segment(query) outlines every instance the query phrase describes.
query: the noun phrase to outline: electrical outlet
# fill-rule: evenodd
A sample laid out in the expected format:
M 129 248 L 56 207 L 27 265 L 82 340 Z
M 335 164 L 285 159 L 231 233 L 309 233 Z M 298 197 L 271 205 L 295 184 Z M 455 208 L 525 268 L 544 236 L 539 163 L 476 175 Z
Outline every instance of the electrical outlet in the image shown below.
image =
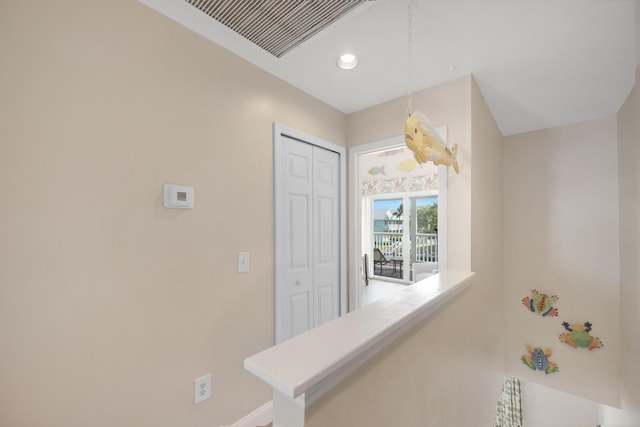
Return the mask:
M 211 398 L 211 373 L 199 378 L 194 381 L 194 404 L 198 404 L 207 399 Z

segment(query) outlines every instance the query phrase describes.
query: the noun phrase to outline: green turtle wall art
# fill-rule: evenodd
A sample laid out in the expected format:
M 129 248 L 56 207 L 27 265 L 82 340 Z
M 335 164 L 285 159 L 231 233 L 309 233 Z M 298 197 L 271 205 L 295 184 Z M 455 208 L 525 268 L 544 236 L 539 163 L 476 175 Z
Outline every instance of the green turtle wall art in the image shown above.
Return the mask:
M 559 337 L 560 341 L 574 348 L 585 348 L 589 350 L 592 350 L 603 347 L 603 343 L 598 337 L 594 337 L 589 334 L 592 328 L 592 324 L 588 321 L 582 324 L 576 323 L 571 325 L 567 322 L 561 323 L 568 332 L 562 333 Z
M 522 299 L 522 304 L 530 310 L 531 312 L 539 314 L 544 317 L 558 317 L 558 309 L 551 306 L 560 298 L 556 295 L 550 296 L 544 293 L 540 293 L 536 290 L 531 290 L 531 297 L 526 297 Z

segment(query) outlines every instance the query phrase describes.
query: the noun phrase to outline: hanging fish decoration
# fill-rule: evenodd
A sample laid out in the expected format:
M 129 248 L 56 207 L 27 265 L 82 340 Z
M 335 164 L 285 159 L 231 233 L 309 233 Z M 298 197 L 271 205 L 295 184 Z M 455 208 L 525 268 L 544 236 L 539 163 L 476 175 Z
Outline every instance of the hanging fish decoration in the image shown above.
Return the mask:
M 460 173 L 456 157 L 458 149 L 457 143 L 452 148 L 448 148 L 442 138 L 435 130 L 424 115 L 416 111 L 410 115 L 405 124 L 405 142 L 408 148 L 412 151 L 417 162 L 421 164 L 432 160 L 435 165 L 441 165 L 453 166 L 456 173 Z

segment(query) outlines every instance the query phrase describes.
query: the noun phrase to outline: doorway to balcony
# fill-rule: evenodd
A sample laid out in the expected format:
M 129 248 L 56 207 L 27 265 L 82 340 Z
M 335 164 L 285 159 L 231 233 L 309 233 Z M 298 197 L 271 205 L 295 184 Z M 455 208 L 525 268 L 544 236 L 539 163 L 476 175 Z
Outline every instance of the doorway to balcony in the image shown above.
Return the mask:
M 437 269 L 438 255 L 438 201 L 437 190 L 430 190 L 399 194 L 388 194 L 365 197 L 367 210 L 363 212 L 363 216 L 371 219 L 370 232 L 363 236 L 363 243 L 366 248 L 371 247 L 372 271 L 372 277 L 384 280 L 392 279 L 408 283 L 415 281 L 417 264 L 423 264 L 428 263 L 432 271 Z
M 350 251 L 350 259 L 358 261 L 350 263 L 349 308 L 353 311 L 371 299 L 366 295 L 375 294 L 376 298 L 383 294 L 369 288 L 382 284 L 381 289 L 391 292 L 446 268 L 446 209 L 447 167 L 430 164 L 418 164 L 404 144 L 404 138 L 401 136 L 349 148 L 349 169 L 352 173 L 349 182 L 350 224 L 349 239 L 352 243 Z M 446 141 L 446 128 L 437 129 Z

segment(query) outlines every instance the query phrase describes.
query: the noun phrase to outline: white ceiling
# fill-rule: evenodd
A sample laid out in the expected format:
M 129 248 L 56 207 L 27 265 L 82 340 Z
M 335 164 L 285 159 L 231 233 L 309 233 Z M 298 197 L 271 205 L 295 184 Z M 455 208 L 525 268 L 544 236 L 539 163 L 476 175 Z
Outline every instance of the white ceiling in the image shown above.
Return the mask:
M 412 0 L 412 66 L 408 68 L 408 15 L 407 0 L 378 0 L 369 2 L 279 59 L 264 51 L 210 18 L 183 0 L 139 0 L 228 49 L 265 70 L 345 113 L 352 113 L 407 94 L 410 89 L 416 91 L 468 74 L 473 74 L 503 134 L 508 135 L 615 114 L 635 84 L 635 71 L 640 57 L 637 26 L 640 0 Z M 360 58 L 360 67 L 347 71 L 338 69 L 335 64 L 338 55 L 345 52 L 356 53 Z

